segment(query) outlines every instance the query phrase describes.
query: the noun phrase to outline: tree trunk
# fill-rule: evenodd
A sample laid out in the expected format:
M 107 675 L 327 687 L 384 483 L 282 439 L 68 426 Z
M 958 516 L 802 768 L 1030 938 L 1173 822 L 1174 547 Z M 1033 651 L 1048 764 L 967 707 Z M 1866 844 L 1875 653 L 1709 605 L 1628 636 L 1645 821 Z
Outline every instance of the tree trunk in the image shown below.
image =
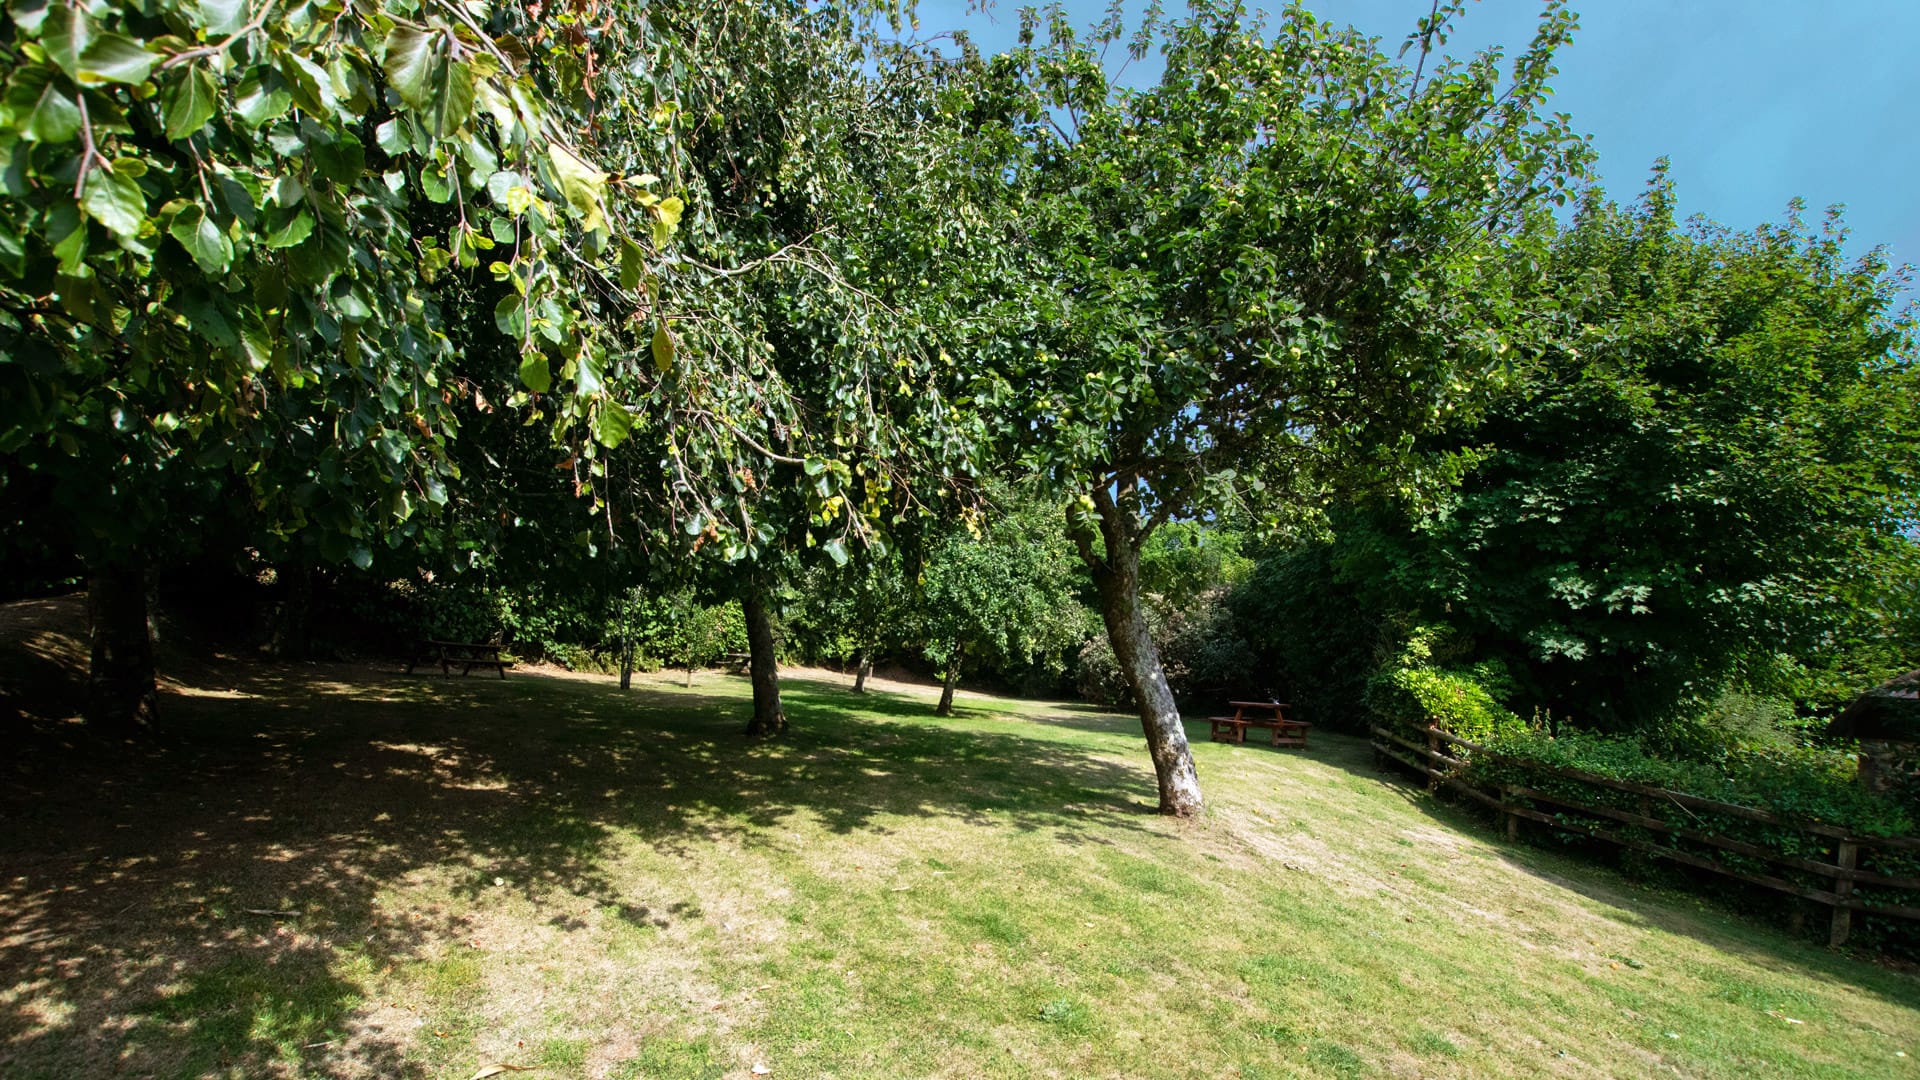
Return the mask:
M 751 735 L 768 736 L 784 733 L 788 725 L 781 702 L 777 674 L 776 644 L 771 615 L 762 586 L 756 583 L 747 586 L 742 601 L 750 652 L 750 674 L 753 692 L 754 713 L 746 732 Z
M 870 654 L 862 651 L 857 660 L 857 667 L 856 678 L 852 692 L 864 694 L 866 682 L 872 670 L 872 662 Z
M 684 687 L 690 689 L 693 683 L 694 671 L 694 666 L 690 663 L 685 670 L 685 674 Z
M 1139 549 L 1144 537 L 1131 511 L 1117 504 L 1105 490 L 1093 493 L 1106 552 L 1096 556 L 1084 531 L 1076 536 L 1083 557 L 1092 572 L 1112 650 L 1134 696 L 1156 772 L 1160 813 L 1178 816 L 1196 815 L 1203 807 L 1203 799 L 1185 730 L 1146 620 L 1139 593 Z
M 133 732 L 151 727 L 157 719 L 157 693 L 144 571 L 138 567 L 100 566 L 89 568 L 87 600 L 91 645 L 88 716 L 93 723 L 114 732 Z
M 629 637 L 622 640 L 622 656 L 620 680 L 620 686 L 623 691 L 630 689 L 633 670 L 634 650 L 633 640 Z
M 956 646 L 944 675 L 942 694 L 935 714 L 944 717 L 952 715 L 952 705 L 961 667 L 963 655 L 963 646 Z
M 303 553 L 298 553 L 291 562 L 277 569 L 281 592 L 271 645 L 275 657 L 285 660 L 303 660 L 312 657 L 312 614 L 314 594 L 312 571 Z

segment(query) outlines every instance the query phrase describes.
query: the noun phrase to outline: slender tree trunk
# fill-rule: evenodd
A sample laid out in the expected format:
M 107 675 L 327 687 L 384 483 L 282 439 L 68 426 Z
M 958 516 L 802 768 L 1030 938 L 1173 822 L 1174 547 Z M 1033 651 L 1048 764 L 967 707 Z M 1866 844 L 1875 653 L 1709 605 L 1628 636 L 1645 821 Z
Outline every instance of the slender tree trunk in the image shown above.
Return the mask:
M 622 654 L 620 684 L 622 690 L 629 690 L 633 671 L 634 645 L 630 636 L 622 640 Z
M 684 687 L 690 689 L 692 685 L 694 674 L 694 666 L 690 663 L 685 670 L 685 674 Z
M 872 660 L 870 654 L 864 651 L 858 655 L 856 678 L 852 692 L 864 694 L 867 680 L 872 670 Z
M 952 706 L 959 676 L 963 657 L 963 646 L 956 646 L 945 672 L 942 693 L 936 712 L 939 717 L 952 716 Z
M 1133 693 L 1157 776 L 1160 813 L 1191 817 L 1203 808 L 1203 799 L 1185 730 L 1148 627 L 1139 592 L 1139 548 L 1144 538 L 1130 509 L 1116 505 L 1108 491 L 1094 492 L 1105 552 L 1096 556 L 1084 532 L 1075 536 L 1096 585 L 1103 617 L 1115 657 Z
M 152 727 L 157 719 L 157 694 L 145 572 L 138 567 L 100 566 L 89 568 L 87 600 L 91 643 L 88 716 L 93 723 L 114 732 L 133 732 Z
M 281 585 L 281 598 L 277 610 L 272 644 L 274 655 L 281 659 L 302 660 L 312 656 L 312 613 L 314 594 L 312 571 L 303 552 L 296 554 L 294 560 L 278 569 Z
M 789 726 L 781 704 L 777 673 L 776 642 L 765 589 L 758 582 L 748 585 L 742 600 L 750 653 L 750 674 L 753 692 L 754 713 L 746 732 L 751 735 L 768 736 L 783 733 Z

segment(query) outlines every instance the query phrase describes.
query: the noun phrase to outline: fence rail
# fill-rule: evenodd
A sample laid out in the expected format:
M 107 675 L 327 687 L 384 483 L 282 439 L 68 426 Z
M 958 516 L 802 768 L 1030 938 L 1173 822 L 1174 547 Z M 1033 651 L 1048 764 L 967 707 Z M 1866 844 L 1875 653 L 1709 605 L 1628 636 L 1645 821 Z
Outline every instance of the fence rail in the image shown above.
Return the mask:
M 1829 945 L 1842 945 L 1850 934 L 1855 911 L 1920 921 L 1920 907 L 1866 902 L 1852 895 L 1856 884 L 1920 891 L 1920 878 L 1890 876 L 1857 868 L 1861 849 L 1920 850 L 1920 838 L 1858 836 L 1839 826 L 1790 819 L 1765 811 L 1559 766 L 1520 759 L 1506 759 L 1526 768 L 1640 796 L 1638 812 L 1581 801 L 1520 784 L 1476 785 L 1464 775 L 1467 763 L 1455 748 L 1498 757 L 1481 745 L 1429 726 L 1424 745 L 1399 732 L 1375 726 L 1372 745 L 1376 753 L 1426 775 L 1430 791 L 1443 786 L 1466 795 L 1502 814 L 1508 840 L 1517 839 L 1521 820 L 1533 820 L 1560 831 L 1588 836 L 1633 850 L 1806 899 L 1832 908 Z M 1798 831 L 1833 842 L 1835 861 L 1822 862 L 1667 822 L 1651 814 L 1656 799 L 1668 801 L 1690 812 L 1695 809 Z M 1651 830 L 1768 863 L 1832 879 L 1829 889 L 1814 888 L 1771 874 L 1738 868 L 1699 854 L 1653 844 L 1606 827 L 1569 822 L 1516 799 L 1552 805 L 1640 829 Z

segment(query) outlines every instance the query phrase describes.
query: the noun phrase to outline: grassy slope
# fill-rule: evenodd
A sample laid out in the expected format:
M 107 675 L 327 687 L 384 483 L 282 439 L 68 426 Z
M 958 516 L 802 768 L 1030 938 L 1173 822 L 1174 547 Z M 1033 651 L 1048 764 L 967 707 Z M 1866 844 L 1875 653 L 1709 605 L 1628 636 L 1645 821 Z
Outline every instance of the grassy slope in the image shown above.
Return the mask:
M 1131 721 L 1074 708 L 976 699 L 944 722 L 918 694 L 852 695 L 832 682 L 789 683 L 793 738 L 763 745 L 741 739 L 746 680 L 705 674 L 690 692 L 663 678 L 625 694 L 603 679 L 408 677 L 352 670 L 241 668 L 207 670 L 165 702 L 177 739 L 101 764 L 97 748 L 42 748 L 0 775 L 0 1076 L 468 1076 L 492 1060 L 537 1067 L 525 1076 L 740 1077 L 762 1062 L 777 1076 L 1920 1076 L 1920 983 L 1631 886 L 1552 852 L 1504 846 L 1474 821 L 1369 768 L 1363 743 L 1318 735 L 1311 753 L 1197 743 L 1211 813 L 1195 824 L 1154 817 L 1148 763 Z

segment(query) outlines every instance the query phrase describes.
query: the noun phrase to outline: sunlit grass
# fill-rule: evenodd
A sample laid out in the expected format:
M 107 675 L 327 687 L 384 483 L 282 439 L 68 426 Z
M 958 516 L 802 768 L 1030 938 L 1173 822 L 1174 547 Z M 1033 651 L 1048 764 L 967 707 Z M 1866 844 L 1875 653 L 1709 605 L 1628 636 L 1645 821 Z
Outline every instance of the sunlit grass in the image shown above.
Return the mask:
M 933 718 L 930 690 L 854 696 L 832 679 L 788 683 L 795 734 L 776 743 L 745 740 L 746 681 L 706 674 L 688 691 L 666 677 L 624 694 L 609 680 L 516 675 L 504 681 L 235 668 L 223 682 L 167 701 L 179 741 L 108 765 L 95 756 L 33 764 L 9 798 L 0 888 L 0 961 L 0 1075 L 467 1077 L 489 1061 L 530 1067 L 525 1076 L 604 1077 L 865 1076 L 1845 1076 L 1919 1076 L 1920 984 L 1910 976 L 1839 956 L 1540 849 L 1507 847 L 1473 818 L 1372 770 L 1361 742 L 1316 734 L 1311 752 L 1196 743 L 1211 811 L 1195 823 L 1154 816 L 1152 778 L 1134 721 L 1064 704 L 963 699 L 959 717 Z

